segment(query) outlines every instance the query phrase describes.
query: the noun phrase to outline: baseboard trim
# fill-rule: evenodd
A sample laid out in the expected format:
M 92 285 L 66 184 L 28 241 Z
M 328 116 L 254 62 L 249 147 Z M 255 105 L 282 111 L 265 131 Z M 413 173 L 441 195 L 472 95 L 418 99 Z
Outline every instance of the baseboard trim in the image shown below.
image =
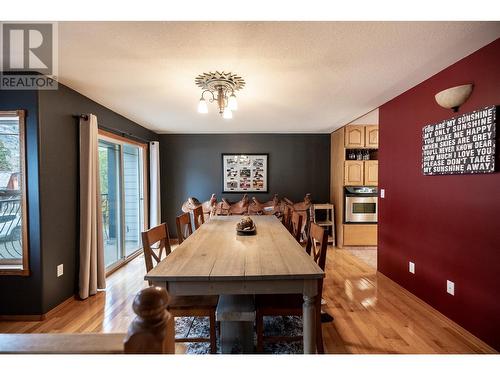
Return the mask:
M 0 315 L 0 321 L 42 321 L 51 317 L 63 308 L 73 301 L 78 298 L 74 295 L 73 295 L 56 306 L 50 310 L 46 313 L 42 314 L 37 314 L 15 315 Z
M 42 320 L 44 320 L 53 316 L 54 315 L 63 308 L 73 301 L 77 300 L 77 299 L 76 295 L 73 295 L 62 302 L 47 312 L 42 315 Z
M 0 321 L 42 321 L 44 315 L 42 314 L 38 315 L 34 314 L 35 315 L 0 315 Z

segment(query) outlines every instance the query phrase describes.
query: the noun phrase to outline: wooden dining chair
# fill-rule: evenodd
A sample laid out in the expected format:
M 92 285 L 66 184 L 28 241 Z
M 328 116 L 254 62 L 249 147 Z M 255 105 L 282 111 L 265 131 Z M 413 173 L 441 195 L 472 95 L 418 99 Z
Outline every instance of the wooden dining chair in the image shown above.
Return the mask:
M 201 204 L 193 209 L 193 217 L 195 230 L 196 230 L 205 222 L 204 220 L 204 216 L 203 207 Z
M 263 316 L 302 316 L 302 312 L 303 298 L 302 294 L 274 294 L 272 295 L 256 295 L 256 319 L 257 341 L 257 352 L 263 352 L 264 341 L 280 342 L 278 341 L 294 341 L 301 340 L 303 336 L 264 336 Z M 306 249 L 306 251 L 313 259 L 318 264 L 321 269 L 325 269 L 328 238 L 328 233 L 320 226 L 314 223 L 311 223 Z M 316 349 L 318 353 L 324 353 L 321 323 L 321 297 L 323 286 L 323 279 L 321 279 L 318 286 L 318 292 L 315 309 L 316 317 L 315 321 L 316 331 Z
M 188 212 L 176 217 L 176 221 L 177 233 L 179 244 L 180 244 L 188 237 L 193 233 L 190 214 L 189 212 Z
M 291 224 L 290 224 L 292 231 L 291 235 L 292 234 L 299 244 L 301 243 L 302 233 L 302 217 L 299 213 L 295 212 L 293 212 L 291 218 Z
M 290 205 L 286 204 L 285 204 L 283 212 L 283 223 L 285 227 L 290 233 L 292 232 L 291 225 L 291 219 L 293 211 L 293 209 Z
M 146 270 L 148 273 L 154 267 L 153 260 L 158 264 L 162 259 L 162 254 L 164 250 L 167 257 L 171 252 L 171 248 L 169 235 L 168 230 L 166 223 L 163 223 L 146 231 L 142 233 L 142 240 L 143 248 Z M 152 282 L 150 280 L 148 285 L 152 286 Z M 158 255 L 154 250 L 158 249 Z
M 218 296 L 170 296 L 167 310 L 175 317 L 208 317 L 210 322 L 210 335 L 208 338 L 202 337 L 176 338 L 176 342 L 210 342 L 210 351 L 212 354 L 216 353 L 216 321 L 215 316 L 218 300 Z M 163 223 L 142 233 L 142 239 L 144 255 L 146 266 L 146 272 L 152 270 L 155 265 L 161 261 L 162 248 L 164 249 L 167 257 L 171 252 L 170 241 L 167 223 Z M 159 243 L 159 256 L 153 250 L 153 245 Z

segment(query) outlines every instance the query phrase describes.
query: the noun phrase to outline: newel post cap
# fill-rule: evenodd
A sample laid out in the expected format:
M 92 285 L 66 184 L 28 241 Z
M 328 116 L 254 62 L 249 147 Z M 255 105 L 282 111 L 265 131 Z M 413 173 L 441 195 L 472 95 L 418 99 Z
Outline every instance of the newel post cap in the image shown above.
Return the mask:
M 143 319 L 146 320 L 154 319 L 162 316 L 164 312 L 168 305 L 169 297 L 168 292 L 163 288 L 155 286 L 151 286 L 140 291 L 135 297 L 133 303 L 133 309 L 136 314 Z

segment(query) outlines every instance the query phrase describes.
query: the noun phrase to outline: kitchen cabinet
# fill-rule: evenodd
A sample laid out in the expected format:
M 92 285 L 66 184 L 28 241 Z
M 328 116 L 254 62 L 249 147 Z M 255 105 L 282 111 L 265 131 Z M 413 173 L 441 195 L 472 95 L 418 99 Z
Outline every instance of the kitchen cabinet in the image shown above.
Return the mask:
M 341 248 L 344 244 L 350 246 L 377 246 L 377 224 L 373 223 L 367 224 L 358 224 L 344 223 L 345 205 L 345 186 L 378 186 L 378 161 L 379 129 L 378 125 L 368 124 L 352 124 L 339 128 L 331 134 L 331 167 L 330 198 L 335 207 L 335 225 L 336 245 Z M 367 149 L 369 153 L 368 160 L 357 160 L 352 157 L 367 156 Z
M 343 229 L 344 229 L 343 238 L 343 245 L 352 246 L 377 246 L 377 224 L 344 224 Z
M 365 128 L 365 147 L 370 148 L 378 148 L 379 146 L 379 126 L 377 125 L 366 125 Z
M 365 144 L 365 125 L 346 125 L 345 128 L 345 148 L 363 148 Z
M 344 186 L 378 186 L 378 160 L 368 160 L 364 161 L 360 160 L 350 160 L 345 162 L 344 173 Z
M 364 185 L 371 186 L 377 186 L 378 184 L 378 160 L 366 160 L 368 161 L 364 161 Z
M 345 161 L 344 174 L 344 186 L 358 186 L 363 185 L 364 175 L 364 162 L 360 160 L 351 160 Z
M 377 149 L 379 144 L 379 125 L 346 125 L 345 128 L 345 138 L 344 147 L 352 149 L 361 148 L 366 148 Z

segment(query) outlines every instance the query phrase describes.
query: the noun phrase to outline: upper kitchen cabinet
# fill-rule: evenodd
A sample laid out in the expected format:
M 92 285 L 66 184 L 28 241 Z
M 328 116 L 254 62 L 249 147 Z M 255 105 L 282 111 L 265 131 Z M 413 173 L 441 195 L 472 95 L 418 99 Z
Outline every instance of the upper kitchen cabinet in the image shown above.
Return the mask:
M 360 160 L 350 160 L 344 162 L 344 186 L 359 186 L 363 185 L 364 177 L 364 162 Z
M 379 142 L 379 129 L 378 125 L 346 125 L 345 128 L 344 147 L 347 149 L 353 149 L 364 148 L 377 149 Z
M 360 148 L 364 147 L 365 143 L 365 125 L 346 125 L 345 128 L 345 148 Z
M 365 128 L 365 147 L 370 148 L 378 148 L 379 144 L 379 126 L 377 125 L 366 125 Z
M 378 184 L 378 160 L 366 160 L 368 161 L 364 161 L 364 185 L 369 186 L 377 186 Z

